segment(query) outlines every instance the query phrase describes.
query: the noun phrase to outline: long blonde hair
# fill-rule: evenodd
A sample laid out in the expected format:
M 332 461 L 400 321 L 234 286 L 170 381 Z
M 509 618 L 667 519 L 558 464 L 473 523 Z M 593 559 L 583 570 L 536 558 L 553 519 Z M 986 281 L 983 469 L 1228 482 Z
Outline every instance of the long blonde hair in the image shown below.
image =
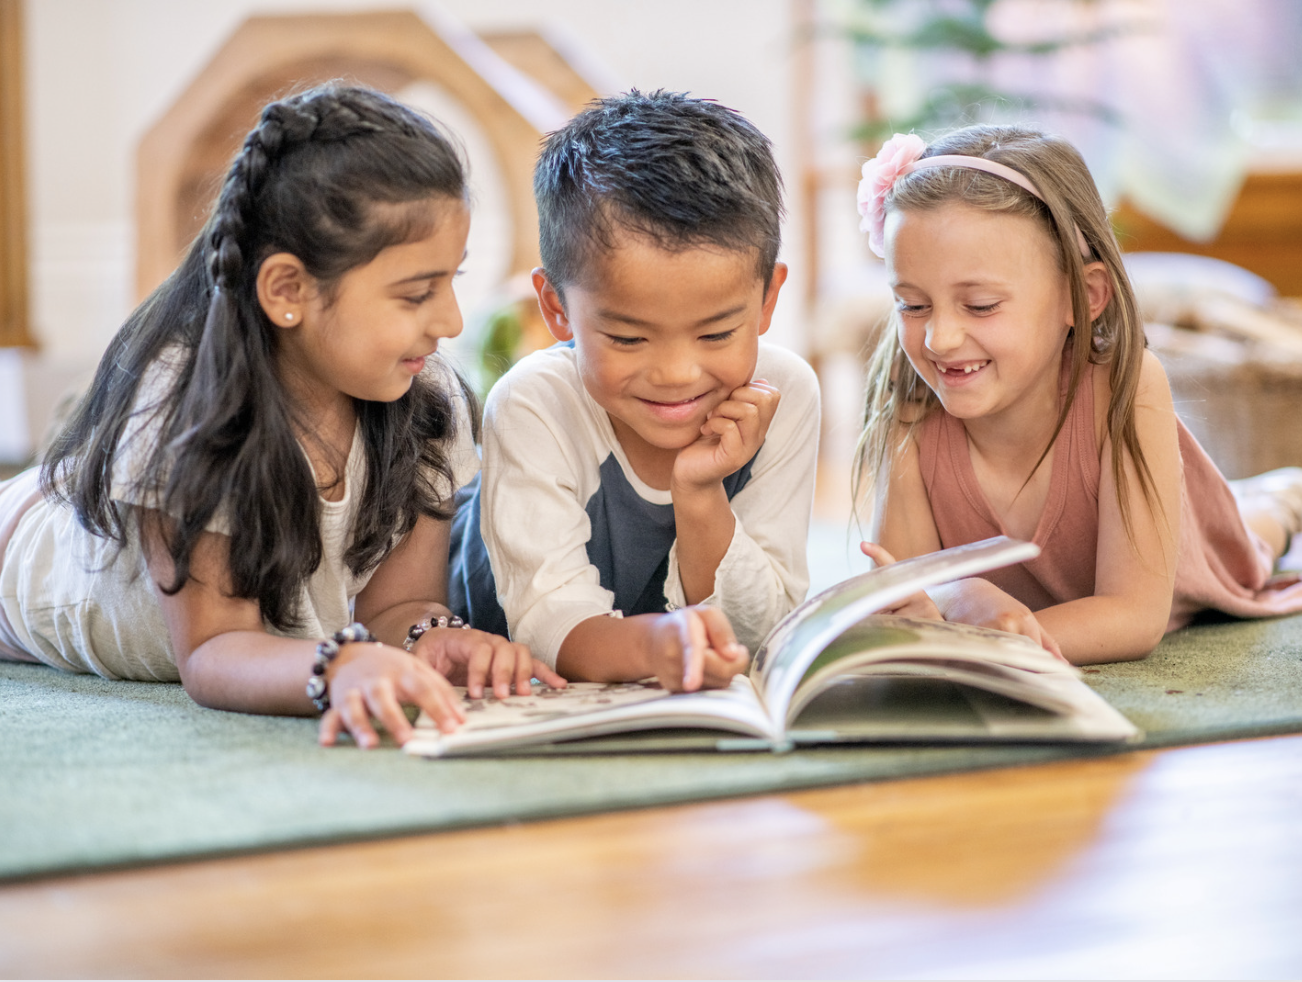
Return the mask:
M 961 129 L 929 144 L 923 156 L 966 155 L 997 161 L 1025 175 L 1041 193 L 1042 201 L 1010 181 L 978 170 L 941 166 L 917 170 L 897 179 L 884 201 L 889 210 L 930 210 L 955 201 L 991 212 L 1026 216 L 1040 222 L 1054 244 L 1058 267 L 1067 276 L 1075 324 L 1068 338 L 1071 364 L 1069 386 L 1052 435 L 1036 463 L 1039 468 L 1067 418 L 1088 363 L 1108 364 L 1111 390 L 1106 427 L 1112 442 L 1111 460 L 1123 525 L 1134 540 L 1124 464 L 1127 455 L 1133 463 L 1147 505 L 1160 508 L 1151 471 L 1139 444 L 1134 417 L 1134 406 L 1146 341 L 1137 304 L 1104 206 L 1087 167 L 1077 150 L 1064 140 L 1023 127 L 980 125 Z M 877 483 L 911 436 L 913 428 L 940 405 L 935 395 L 916 373 L 898 342 L 899 313 L 892 313 L 880 336 L 868 367 L 863 428 L 855 455 L 854 499 L 857 505 L 880 490 Z M 1092 321 L 1084 267 L 1091 262 L 1102 262 L 1112 283 L 1112 298 L 1099 316 Z M 1082 257 L 1076 229 L 1082 234 L 1091 255 Z

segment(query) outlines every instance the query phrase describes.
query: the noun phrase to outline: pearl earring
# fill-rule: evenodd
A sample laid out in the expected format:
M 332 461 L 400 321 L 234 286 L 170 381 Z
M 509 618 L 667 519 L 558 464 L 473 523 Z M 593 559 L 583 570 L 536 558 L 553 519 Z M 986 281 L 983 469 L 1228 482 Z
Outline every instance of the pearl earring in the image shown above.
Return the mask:
M 294 314 L 291 312 L 286 312 L 285 317 L 286 321 L 292 322 L 294 318 Z

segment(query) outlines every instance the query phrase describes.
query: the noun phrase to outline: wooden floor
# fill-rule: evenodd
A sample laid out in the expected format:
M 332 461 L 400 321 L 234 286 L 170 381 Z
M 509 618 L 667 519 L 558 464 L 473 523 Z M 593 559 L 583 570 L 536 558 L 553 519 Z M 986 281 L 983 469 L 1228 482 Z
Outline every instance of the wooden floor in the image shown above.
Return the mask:
M 1302 976 L 1302 737 L 1288 737 L 953 776 L 874 784 L 36 882 L 0 888 L 0 975 L 7 977 L 730 977 L 1269 978 Z

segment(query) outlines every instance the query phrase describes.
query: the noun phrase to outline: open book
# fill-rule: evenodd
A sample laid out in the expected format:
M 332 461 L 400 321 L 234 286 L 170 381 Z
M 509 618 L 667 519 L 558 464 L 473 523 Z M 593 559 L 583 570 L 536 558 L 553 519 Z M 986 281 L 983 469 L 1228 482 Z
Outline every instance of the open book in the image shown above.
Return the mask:
M 784 750 L 798 744 L 852 742 L 1109 741 L 1137 738 L 1140 732 L 1082 681 L 1079 671 L 1024 637 L 965 625 L 871 613 L 896 604 L 920 590 L 1035 557 L 1038 546 L 1000 537 L 883 566 L 845 581 L 807 600 L 776 625 L 756 653 L 749 673 L 737 676 L 727 688 L 671 695 L 653 681 L 622 683 L 574 683 L 560 691 L 535 683 L 534 695 L 467 700 L 467 722 L 454 733 L 442 734 L 423 715 L 405 748 L 409 753 L 431 756 L 532 752 L 600 752 L 696 748 Z M 610 736 L 656 730 L 633 738 L 611 740 Z

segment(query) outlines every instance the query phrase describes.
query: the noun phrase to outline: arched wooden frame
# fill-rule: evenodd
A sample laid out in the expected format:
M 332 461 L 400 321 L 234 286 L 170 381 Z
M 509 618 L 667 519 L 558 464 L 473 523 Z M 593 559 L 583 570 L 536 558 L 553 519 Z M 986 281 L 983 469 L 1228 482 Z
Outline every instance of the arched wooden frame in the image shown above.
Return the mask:
M 235 151 L 266 102 L 293 89 L 339 77 L 392 93 L 420 80 L 434 83 L 463 103 L 480 123 L 498 158 L 512 216 L 511 273 L 526 271 L 537 265 L 537 219 L 532 194 L 532 169 L 540 136 L 565 122 L 568 106 L 509 64 L 480 39 L 454 23 L 432 24 L 413 13 L 400 11 L 356 14 L 252 17 L 238 28 L 170 109 L 142 138 L 137 155 L 137 295 L 142 299 L 171 273 L 201 225 Z
M 27 223 L 26 214 L 24 109 L 22 0 L 0 0 L 0 347 L 34 347 L 29 328 L 29 301 Z

